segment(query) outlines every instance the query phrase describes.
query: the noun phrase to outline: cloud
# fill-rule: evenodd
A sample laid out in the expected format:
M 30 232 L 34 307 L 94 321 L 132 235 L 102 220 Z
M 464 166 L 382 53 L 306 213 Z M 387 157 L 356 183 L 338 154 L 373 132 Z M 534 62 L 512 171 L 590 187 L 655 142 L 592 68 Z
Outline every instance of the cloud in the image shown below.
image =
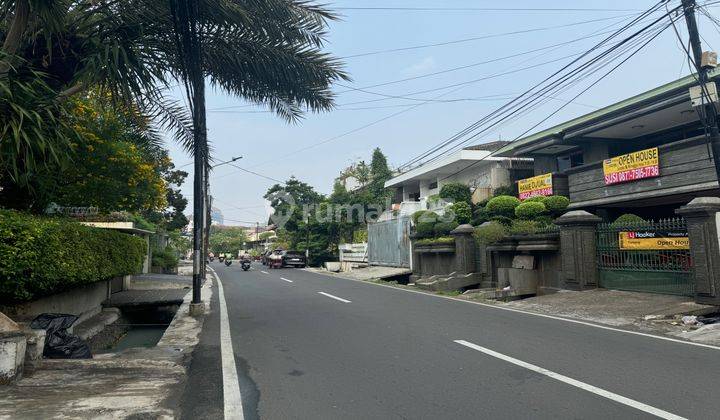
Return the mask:
M 436 68 L 436 63 L 434 57 L 430 56 L 424 58 L 420 61 L 404 69 L 403 72 L 405 75 L 411 77 L 421 75 L 430 72 Z

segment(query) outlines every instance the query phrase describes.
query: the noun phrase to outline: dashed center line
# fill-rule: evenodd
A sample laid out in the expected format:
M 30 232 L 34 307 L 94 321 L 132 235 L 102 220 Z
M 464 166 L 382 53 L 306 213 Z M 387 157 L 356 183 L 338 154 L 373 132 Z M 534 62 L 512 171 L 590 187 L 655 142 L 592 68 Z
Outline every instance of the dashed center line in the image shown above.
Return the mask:
M 529 363 L 511 357 L 463 340 L 454 340 L 454 342 L 496 358 L 527 369 L 559 381 L 625 405 L 664 419 L 684 420 L 685 418 L 649 405 L 631 399 L 594 386 L 571 378 Z
M 287 282 L 292 283 L 293 283 L 293 281 L 285 278 L 283 277 L 280 278 L 280 279 Z
M 317 292 L 320 294 L 325 296 L 339 301 L 345 303 L 351 303 L 351 301 L 335 296 L 324 292 Z
M 270 274 L 266 271 L 261 270 L 261 273 L 266 274 Z

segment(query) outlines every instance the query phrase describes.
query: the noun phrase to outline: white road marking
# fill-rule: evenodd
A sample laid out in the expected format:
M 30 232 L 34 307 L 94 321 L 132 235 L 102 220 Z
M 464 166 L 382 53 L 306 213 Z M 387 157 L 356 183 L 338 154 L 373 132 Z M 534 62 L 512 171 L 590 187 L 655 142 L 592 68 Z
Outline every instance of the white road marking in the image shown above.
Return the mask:
M 230 330 L 226 303 L 224 295 L 223 286 L 216 272 L 211 269 L 217 281 L 220 307 L 220 337 L 221 357 L 223 381 L 223 391 L 224 419 L 229 420 L 244 420 L 244 415 L 239 383 L 238 379 Z
M 344 303 L 351 303 L 351 301 L 341 298 L 338 297 L 324 292 L 317 292 L 320 294 L 333 299 L 340 301 Z
M 266 271 L 261 270 L 261 273 L 266 274 L 270 274 Z
M 285 278 L 284 277 L 280 277 L 282 278 L 280 279 L 290 283 L 293 283 L 293 281 Z
M 463 340 L 454 340 L 454 342 L 507 362 L 527 369 L 581 389 L 636 409 L 664 419 L 683 420 L 686 418 L 674 414 L 637 401 L 571 378 L 543 368 L 511 357 Z
M 587 326 L 612 331 L 641 336 L 654 339 L 716 350 L 720 350 L 720 346 L 700 343 L 647 333 L 640 332 L 596 324 L 590 322 L 533 312 L 500 306 L 497 304 L 490 304 L 429 293 L 416 290 L 405 289 L 387 285 L 359 280 L 344 278 L 333 275 L 320 273 L 313 271 L 313 273 L 333 278 L 347 280 L 373 286 L 384 287 L 403 292 L 407 292 L 437 298 L 475 305 L 533 316 L 546 318 Z

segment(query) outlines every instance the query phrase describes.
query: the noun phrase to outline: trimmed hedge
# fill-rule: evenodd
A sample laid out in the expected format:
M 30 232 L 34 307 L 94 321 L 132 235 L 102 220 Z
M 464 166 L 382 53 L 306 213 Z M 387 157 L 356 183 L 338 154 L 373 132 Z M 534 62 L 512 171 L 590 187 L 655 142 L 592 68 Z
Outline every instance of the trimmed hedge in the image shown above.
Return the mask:
M 437 213 L 427 210 L 419 210 L 410 215 L 414 225 L 417 225 L 423 223 L 434 223 L 437 221 L 438 217 Z
M 561 196 L 548 196 L 543 199 L 542 203 L 546 206 L 547 210 L 552 214 L 559 215 L 564 212 L 569 205 L 570 201 L 567 197 Z
M 520 200 L 518 198 L 511 196 L 498 196 L 489 200 L 488 204 L 486 205 L 486 209 L 490 215 L 495 216 L 514 217 L 514 211 L 516 207 L 520 204 Z
M 459 224 L 466 224 L 471 222 L 473 216 L 471 207 L 469 203 L 462 201 L 454 203 L 450 206 L 450 210 L 454 213 L 455 221 Z
M 434 227 L 435 223 L 427 222 L 421 222 L 416 225 L 416 237 L 421 238 L 425 238 L 434 236 Z
M 534 219 L 543 214 L 547 211 L 546 206 L 541 202 L 523 202 L 516 207 L 514 211 L 516 217 L 520 219 Z
M 436 237 L 444 236 L 449 234 L 449 233 L 460 225 L 456 222 L 441 222 L 434 225 L 434 233 Z
M 647 223 L 647 221 L 641 217 L 634 214 L 627 213 L 620 216 L 611 224 L 615 226 L 622 225 L 639 225 Z
M 31 300 L 72 288 L 115 277 L 139 272 L 146 252 L 146 244 L 143 239 L 115 231 L 89 227 L 70 220 L 35 216 L 13 211 L 0 210 L 0 302 L 8 303 Z

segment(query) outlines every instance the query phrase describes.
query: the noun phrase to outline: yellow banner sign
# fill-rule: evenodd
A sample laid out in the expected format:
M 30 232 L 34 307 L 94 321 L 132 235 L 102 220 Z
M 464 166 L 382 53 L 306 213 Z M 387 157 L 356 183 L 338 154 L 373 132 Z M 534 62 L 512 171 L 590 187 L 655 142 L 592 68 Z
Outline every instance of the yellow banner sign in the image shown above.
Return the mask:
M 603 165 L 605 184 L 608 185 L 626 182 L 659 176 L 659 156 L 658 147 L 635 152 L 619 156 L 604 160 Z
M 623 250 L 685 250 L 689 249 L 689 239 L 686 232 L 660 231 L 635 231 L 633 232 L 619 232 L 619 247 Z
M 525 179 L 518 181 L 519 198 L 522 200 L 537 196 L 548 196 L 553 195 L 552 174 L 550 173 L 545 174 Z

